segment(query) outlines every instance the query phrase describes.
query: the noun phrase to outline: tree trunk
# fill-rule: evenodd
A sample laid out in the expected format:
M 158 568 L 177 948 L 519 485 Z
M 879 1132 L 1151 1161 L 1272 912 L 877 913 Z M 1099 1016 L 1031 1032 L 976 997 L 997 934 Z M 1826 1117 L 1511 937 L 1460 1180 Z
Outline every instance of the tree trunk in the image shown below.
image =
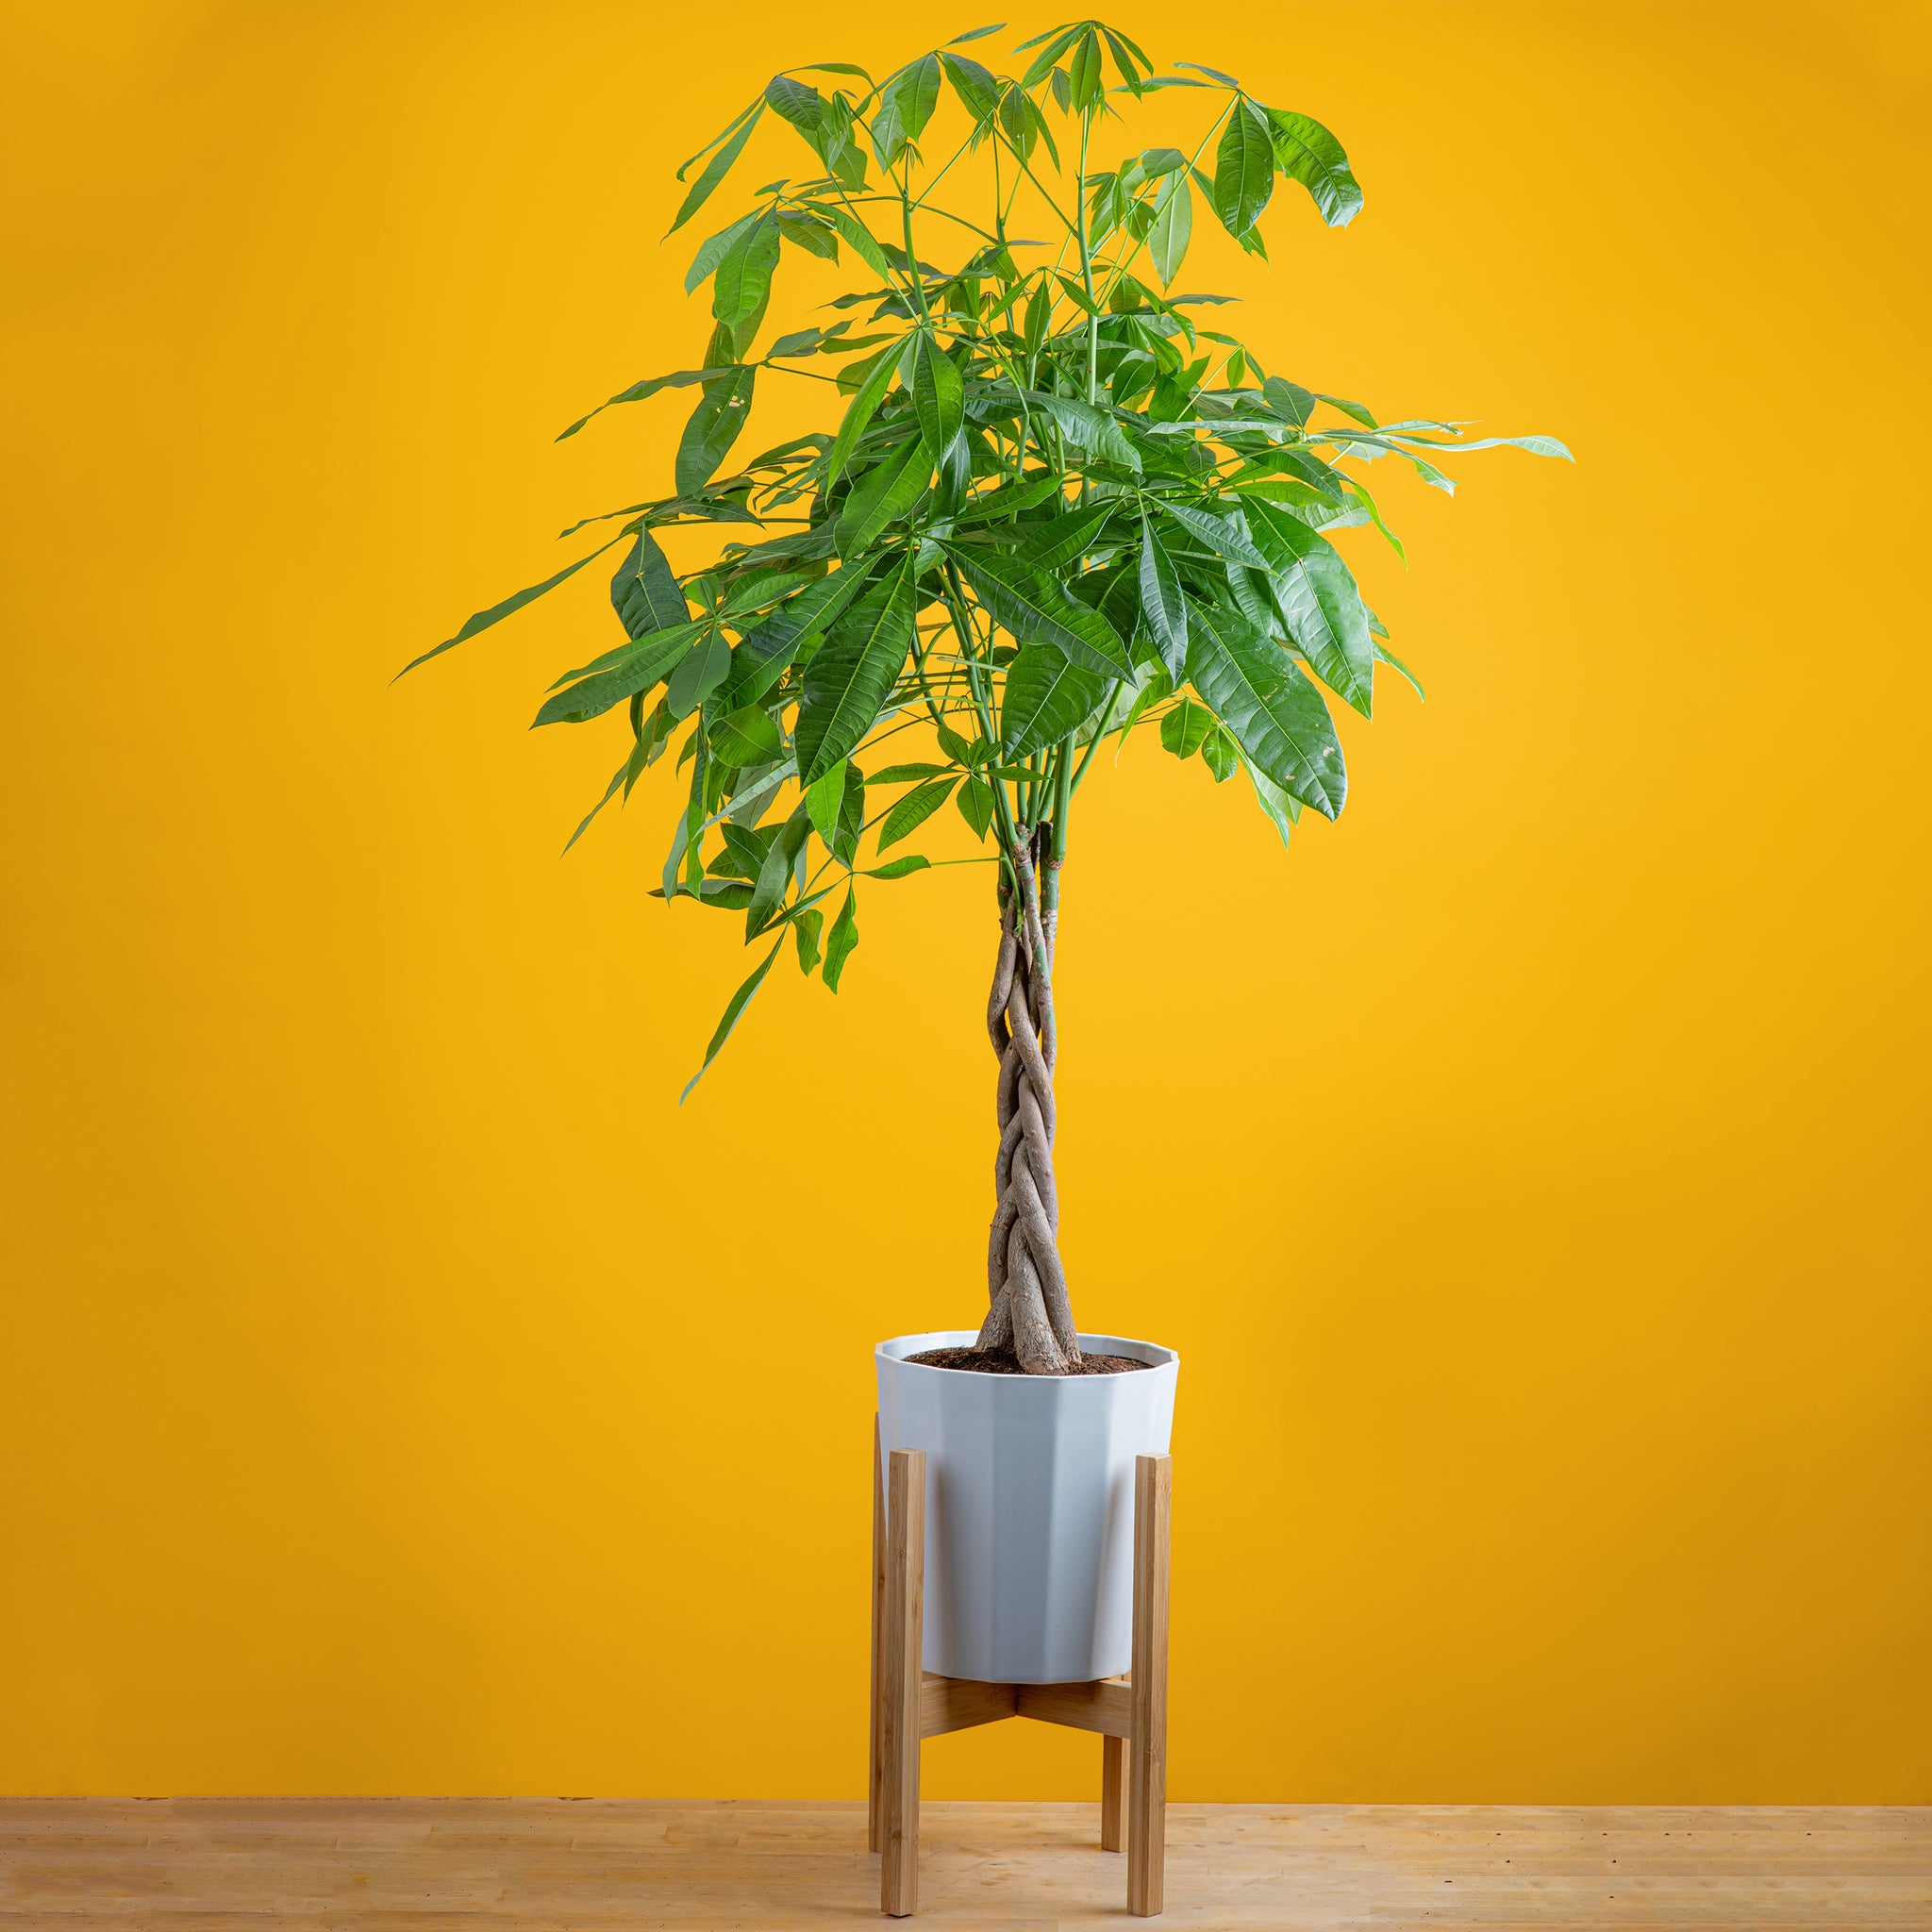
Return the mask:
M 1012 850 L 1012 884 L 1002 868 L 1000 945 L 987 1015 L 988 1032 L 1000 1063 L 996 1092 L 1000 1142 L 995 1163 L 996 1208 L 990 1231 L 988 1260 L 990 1308 L 977 1341 L 982 1349 L 1011 1349 L 1029 1374 L 1055 1374 L 1078 1371 L 1080 1359 L 1066 1277 L 1058 1248 L 1058 1206 L 1053 1158 L 1056 1112 L 1052 1083 L 1057 1049 L 1051 975 L 1058 910 L 1050 905 L 1042 918 L 1037 864 L 1054 865 L 1043 840 L 1032 837 Z

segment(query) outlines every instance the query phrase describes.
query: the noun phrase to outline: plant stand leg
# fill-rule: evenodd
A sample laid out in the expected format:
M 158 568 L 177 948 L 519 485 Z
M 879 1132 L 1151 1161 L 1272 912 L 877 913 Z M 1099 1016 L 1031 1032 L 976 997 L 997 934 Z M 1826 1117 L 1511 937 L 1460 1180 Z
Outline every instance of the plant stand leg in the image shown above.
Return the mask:
M 881 1660 L 882 1911 L 891 1917 L 907 1917 L 917 1910 L 920 1780 L 925 1455 L 922 1450 L 893 1450 L 889 1460 L 886 1538 L 887 1547 Z
M 883 1843 L 883 1725 L 882 1675 L 887 1554 L 884 1478 L 881 1458 L 881 1426 L 875 1414 L 873 1442 L 873 1529 L 872 1541 L 868 1802 L 868 1851 L 879 1852 Z
M 1118 1853 L 1125 1850 L 1127 1812 L 1126 1742 L 1122 1739 L 1107 1735 L 1102 1741 L 1101 1845 L 1104 1851 Z
M 1128 1740 L 1128 1911 L 1133 1916 L 1156 1916 L 1163 1910 L 1167 1726 L 1167 1674 L 1171 1495 L 1171 1458 L 1141 1455 L 1136 1463 L 1133 1643 L 1131 1681 L 1132 1731 Z

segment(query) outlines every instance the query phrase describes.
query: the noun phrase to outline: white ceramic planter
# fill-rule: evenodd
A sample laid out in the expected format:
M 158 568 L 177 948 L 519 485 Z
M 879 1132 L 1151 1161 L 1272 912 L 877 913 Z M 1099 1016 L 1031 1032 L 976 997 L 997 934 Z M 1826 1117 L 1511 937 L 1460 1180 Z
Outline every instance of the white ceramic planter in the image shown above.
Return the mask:
M 882 1455 L 897 1448 L 923 1448 L 928 1457 L 923 1667 L 946 1675 L 991 1682 L 1043 1683 L 1085 1681 L 1126 1672 L 1131 1662 L 1134 1458 L 1169 1450 L 1178 1355 L 1148 1342 L 1103 1335 L 1079 1335 L 1082 1351 L 1132 1357 L 1154 1365 L 1143 1371 L 1079 1377 L 1000 1376 L 913 1364 L 905 1357 L 975 1341 L 970 1329 L 905 1336 L 880 1343 L 875 1351 Z

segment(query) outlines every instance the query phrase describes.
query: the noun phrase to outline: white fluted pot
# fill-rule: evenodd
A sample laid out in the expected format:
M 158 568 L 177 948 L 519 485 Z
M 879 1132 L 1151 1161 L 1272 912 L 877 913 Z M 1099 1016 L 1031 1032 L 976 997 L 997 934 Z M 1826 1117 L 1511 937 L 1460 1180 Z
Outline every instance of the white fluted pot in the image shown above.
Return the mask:
M 1153 1343 L 1105 1335 L 1079 1335 L 1082 1352 L 1129 1357 L 1151 1364 L 1143 1371 L 1088 1376 L 991 1375 L 911 1363 L 904 1357 L 940 1348 L 973 1346 L 976 1331 L 941 1331 L 885 1341 L 875 1349 L 882 1455 L 902 1447 L 926 1451 L 927 1492 L 923 1667 L 946 1675 L 991 1682 L 1045 1683 L 1085 1681 L 1124 1673 L 1131 1666 L 1134 1459 L 1169 1449 L 1178 1356 Z

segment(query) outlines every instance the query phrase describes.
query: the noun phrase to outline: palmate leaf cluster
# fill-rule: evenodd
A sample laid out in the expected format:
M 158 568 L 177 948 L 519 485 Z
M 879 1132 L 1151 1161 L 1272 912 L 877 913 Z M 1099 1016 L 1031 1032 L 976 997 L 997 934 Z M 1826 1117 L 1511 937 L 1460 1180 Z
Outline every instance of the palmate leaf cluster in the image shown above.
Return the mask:
M 707 207 L 762 126 L 782 123 L 808 172 L 758 187 L 748 208 L 697 247 L 685 288 L 709 290 L 712 329 L 698 366 L 637 381 L 562 432 L 573 437 L 604 408 L 694 390 L 669 494 L 609 513 L 618 534 L 550 578 L 477 614 L 428 658 L 463 641 L 623 545 L 610 591 L 622 641 L 556 680 L 536 724 L 628 717 L 629 746 L 591 818 L 672 751 L 688 782 L 657 892 L 737 915 L 763 955 L 711 1040 L 708 1066 L 789 939 L 801 968 L 835 991 L 858 936 L 858 880 L 900 878 L 930 863 L 905 844 L 942 809 L 1001 867 L 1064 853 L 1072 801 L 1104 740 L 1142 731 L 1223 781 L 1240 775 L 1283 837 L 1304 807 L 1335 817 L 1348 782 L 1326 695 L 1370 716 L 1378 663 L 1403 670 L 1331 537 L 1367 524 L 1396 544 L 1360 471 L 1391 456 L 1447 490 L 1438 457 L 1501 442 L 1567 456 L 1548 438 L 1465 440 L 1452 423 L 1377 420 L 1365 406 L 1266 372 L 1250 348 L 1208 322 L 1225 298 L 1174 291 L 1197 221 L 1210 221 L 1265 258 L 1260 222 L 1286 183 L 1337 227 L 1363 205 L 1345 153 L 1326 128 L 1205 67 L 1161 75 L 1131 39 L 1085 21 L 1021 43 L 1019 73 L 998 75 L 963 49 L 998 28 L 966 34 L 879 80 L 837 61 L 779 75 L 686 166 L 674 233 Z M 763 339 L 774 281 L 790 249 L 858 269 L 862 285 L 828 305 L 838 318 Z M 792 374 L 825 383 L 828 426 L 732 464 L 762 383 Z M 1190 148 L 1152 146 L 1098 167 L 1096 141 L 1174 88 L 1207 94 L 1213 113 Z M 722 525 L 716 560 L 678 575 L 655 532 Z M 934 195 L 974 156 L 991 184 L 964 210 Z

